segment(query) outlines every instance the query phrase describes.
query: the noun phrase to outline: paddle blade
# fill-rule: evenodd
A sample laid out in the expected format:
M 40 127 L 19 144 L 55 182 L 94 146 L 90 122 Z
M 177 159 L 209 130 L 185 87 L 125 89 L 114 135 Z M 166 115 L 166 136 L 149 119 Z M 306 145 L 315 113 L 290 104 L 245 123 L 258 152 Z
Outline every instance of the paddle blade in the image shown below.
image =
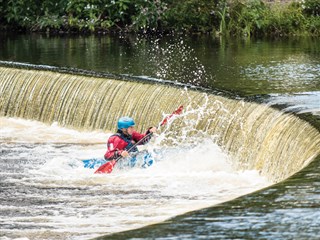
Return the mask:
M 95 174 L 111 173 L 112 172 L 114 167 L 116 163 L 116 160 L 111 160 L 113 161 L 108 161 L 108 162 L 100 166 L 95 172 Z
M 183 110 L 183 106 L 182 105 L 177 109 L 170 115 L 163 119 L 163 120 L 160 125 L 161 126 L 165 125 L 172 116 L 181 114 Z

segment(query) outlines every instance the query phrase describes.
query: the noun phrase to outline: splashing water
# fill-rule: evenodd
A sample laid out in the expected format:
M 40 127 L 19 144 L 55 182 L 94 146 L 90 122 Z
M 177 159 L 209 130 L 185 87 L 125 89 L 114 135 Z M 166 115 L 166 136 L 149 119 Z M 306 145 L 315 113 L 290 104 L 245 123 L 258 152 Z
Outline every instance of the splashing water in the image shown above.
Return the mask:
M 228 156 L 208 137 L 198 138 L 197 144 L 159 148 L 158 142 L 164 141 L 163 133 L 153 142 L 149 144 L 148 149 L 156 146 L 159 149 L 154 151 L 156 163 L 148 169 L 135 168 L 127 170 L 115 169 L 113 173 L 108 175 L 95 175 L 92 169 L 87 169 L 82 166 L 81 159 L 103 156 L 106 145 L 98 143 L 106 140 L 111 133 L 93 132 L 83 132 L 62 128 L 54 124 L 50 126 L 38 122 L 9 118 L 1 118 L 1 143 L 2 153 L 0 163 L 2 171 L 0 176 L 1 180 L 0 188 L 6 198 L 1 197 L 0 218 L 2 236 L 7 238 L 24 237 L 31 239 L 86 239 L 108 233 L 116 232 L 135 228 L 158 222 L 185 212 L 213 205 L 259 189 L 270 184 L 255 171 L 236 171 L 233 167 Z
M 142 57 L 147 60 L 145 69 L 154 69 L 152 76 L 149 75 L 149 77 L 154 77 L 158 79 L 167 80 L 173 80 L 177 82 L 191 84 L 195 86 L 205 86 L 212 77 L 210 74 L 208 74 L 204 66 L 200 61 L 195 55 L 194 50 L 182 39 L 174 39 L 169 42 L 163 42 L 159 39 L 155 39 L 157 40 L 151 41 L 150 45 L 144 53 L 138 53 L 145 56 Z M 138 39 L 136 46 L 144 43 L 143 39 Z

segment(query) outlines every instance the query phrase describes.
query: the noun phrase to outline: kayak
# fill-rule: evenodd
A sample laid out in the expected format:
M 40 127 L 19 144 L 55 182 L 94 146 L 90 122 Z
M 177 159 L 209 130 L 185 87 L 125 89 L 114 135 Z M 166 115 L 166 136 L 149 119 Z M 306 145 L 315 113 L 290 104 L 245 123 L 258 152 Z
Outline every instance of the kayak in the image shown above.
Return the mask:
M 105 161 L 107 160 L 100 158 L 102 159 L 98 158 L 91 158 L 93 159 L 88 159 L 82 160 L 84 167 L 85 168 L 94 169 L 99 167 L 108 161 Z
M 121 169 L 128 168 L 139 167 L 143 168 L 147 168 L 153 165 L 154 161 L 154 160 L 151 154 L 147 152 L 142 153 L 144 154 L 140 154 L 140 153 L 135 156 L 130 157 L 121 159 L 120 160 L 117 165 L 117 167 Z M 91 158 L 93 159 L 88 159 L 82 160 L 84 168 L 95 169 L 99 168 L 99 167 L 107 162 L 108 161 L 103 158 Z

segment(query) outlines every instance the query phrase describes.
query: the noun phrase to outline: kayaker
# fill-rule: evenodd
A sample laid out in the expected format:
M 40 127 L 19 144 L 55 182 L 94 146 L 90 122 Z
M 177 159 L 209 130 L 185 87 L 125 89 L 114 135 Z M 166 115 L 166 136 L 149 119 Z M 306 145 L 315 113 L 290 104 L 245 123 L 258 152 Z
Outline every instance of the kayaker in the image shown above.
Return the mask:
M 155 127 L 151 127 L 147 130 L 145 134 L 142 134 L 135 131 L 135 124 L 134 120 L 130 117 L 121 117 L 118 121 L 117 125 L 118 129 L 116 133 L 109 137 L 107 144 L 107 151 L 104 156 L 105 160 L 111 160 L 116 159 L 121 156 L 125 158 L 129 156 L 133 152 L 139 152 L 136 146 L 128 152 L 129 149 L 136 143 L 150 133 L 155 133 L 158 129 Z M 145 144 L 151 140 L 152 134 L 145 139 L 140 144 Z M 133 156 L 130 160 L 131 166 L 135 165 L 136 160 Z

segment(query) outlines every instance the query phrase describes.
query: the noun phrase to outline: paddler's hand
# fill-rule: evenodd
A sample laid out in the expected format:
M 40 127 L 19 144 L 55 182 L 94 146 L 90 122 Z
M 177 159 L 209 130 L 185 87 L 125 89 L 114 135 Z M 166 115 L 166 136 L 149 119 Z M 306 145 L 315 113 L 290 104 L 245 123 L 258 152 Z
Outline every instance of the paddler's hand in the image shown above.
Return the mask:
M 151 133 L 155 133 L 157 130 L 157 128 L 155 127 L 151 127 L 148 131 Z
M 128 151 L 123 151 L 122 153 L 121 151 L 121 156 L 124 157 L 124 158 L 129 156 L 129 155 Z

